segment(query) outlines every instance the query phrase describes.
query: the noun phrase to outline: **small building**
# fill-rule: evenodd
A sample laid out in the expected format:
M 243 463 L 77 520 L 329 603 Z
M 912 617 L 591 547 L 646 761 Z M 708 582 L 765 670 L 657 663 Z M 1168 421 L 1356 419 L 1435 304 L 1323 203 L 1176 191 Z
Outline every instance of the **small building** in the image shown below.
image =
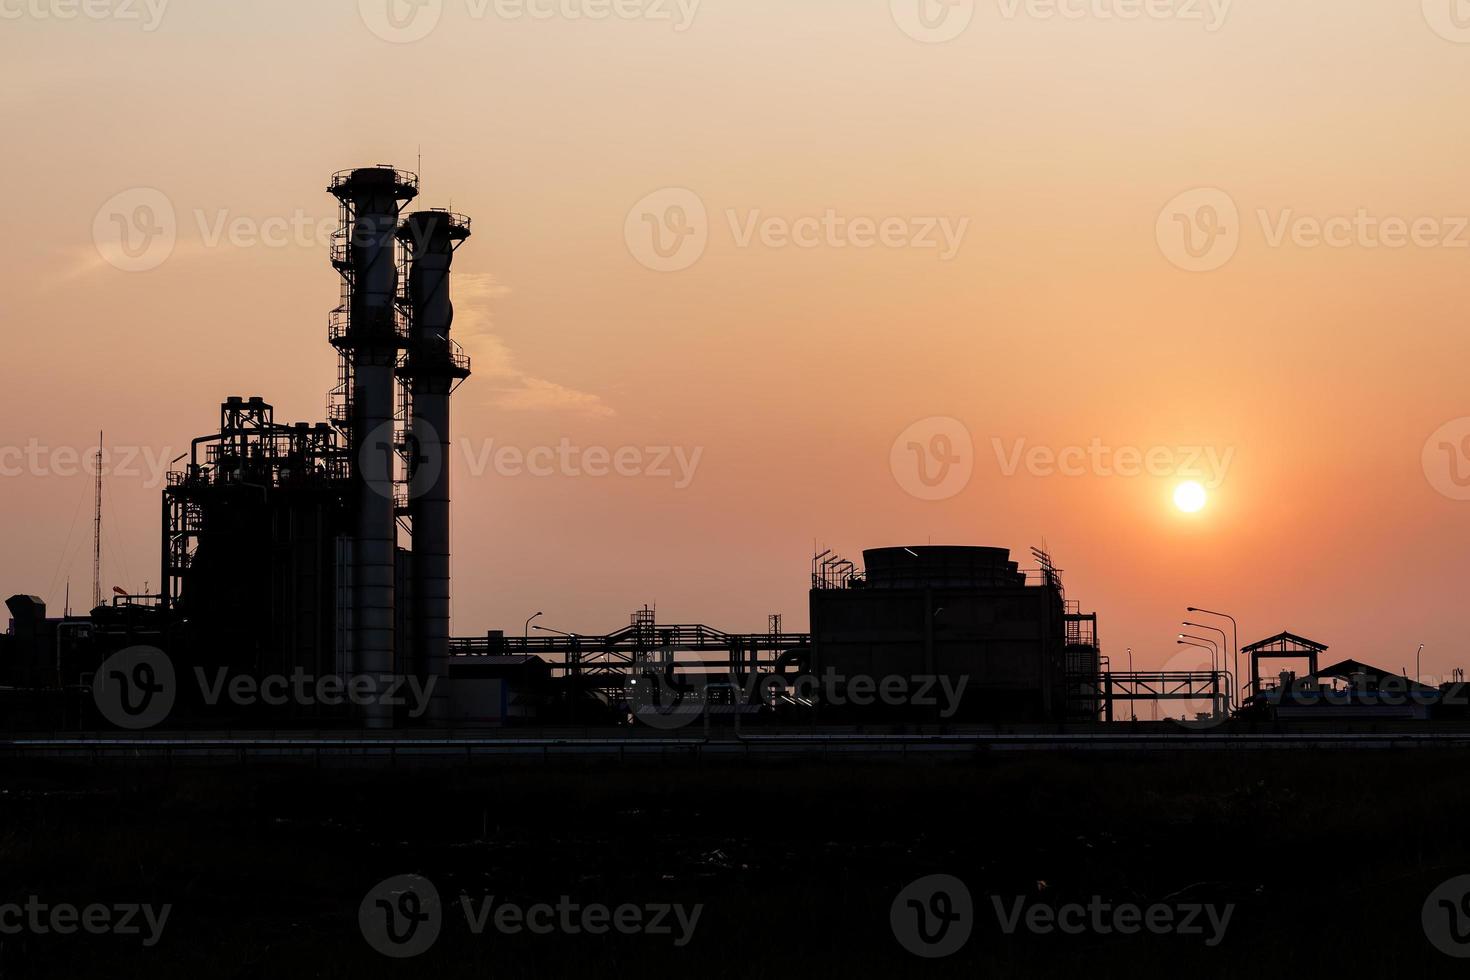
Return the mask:
M 1299 676 L 1292 671 L 1282 671 L 1274 681 L 1258 682 L 1259 690 L 1245 701 L 1243 714 L 1269 717 L 1273 720 L 1405 720 L 1424 721 L 1431 718 L 1442 700 L 1442 689 L 1420 683 L 1400 674 L 1350 659 Z
M 453 723 L 464 724 L 504 725 L 537 719 L 552 697 L 551 666 L 540 657 L 529 655 L 471 655 L 452 658 L 449 667 L 450 718 Z

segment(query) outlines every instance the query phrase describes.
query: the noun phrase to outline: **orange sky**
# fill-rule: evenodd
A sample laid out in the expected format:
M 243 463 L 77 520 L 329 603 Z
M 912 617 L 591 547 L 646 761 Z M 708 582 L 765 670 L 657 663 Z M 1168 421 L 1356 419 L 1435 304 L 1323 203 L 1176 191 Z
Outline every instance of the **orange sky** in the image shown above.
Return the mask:
M 456 400 L 457 436 L 478 447 L 675 447 L 699 463 L 687 488 L 674 478 L 498 475 L 457 458 L 455 633 L 513 629 L 538 609 L 549 626 L 586 632 L 618 627 L 643 602 L 658 602 L 661 618 L 758 631 L 771 611 L 804 628 L 807 561 L 813 540 L 855 557 L 865 547 L 913 543 L 1048 544 L 1067 573 L 1071 596 L 1099 610 L 1106 653 L 1161 666 L 1188 603 L 1236 611 L 1246 640 L 1287 628 L 1384 667 L 1409 666 L 1421 641 L 1426 675 L 1470 662 L 1459 644 L 1470 508 L 1422 456 L 1431 433 L 1470 414 L 1465 325 L 1469 137 L 1459 121 L 1470 92 L 1470 39 L 1435 4 L 1245 3 L 1160 0 L 1136 20 L 1115 16 L 1130 0 L 1076 0 L 1049 18 L 1046 3 L 980 2 L 968 27 L 945 44 L 913 37 L 900 1 L 704 0 L 686 24 L 675 0 L 626 0 L 627 17 L 570 18 L 576 0 L 542 4 L 546 19 L 468 0 L 440 0 L 432 31 L 409 44 L 384 39 L 383 0 L 226 4 L 130 4 L 141 16 L 57 18 L 63 0 L 0 0 L 8 233 L 3 239 L 0 447 L 46 446 L 45 463 L 4 477 L 2 593 L 85 594 L 90 574 L 91 481 L 56 452 L 106 443 L 172 457 L 213 425 L 223 396 L 263 394 L 286 420 L 320 418 L 336 365 L 324 329 L 339 286 L 315 230 L 334 216 L 327 175 L 355 164 L 423 162 L 424 203 L 472 214 L 476 235 L 460 254 L 458 334 L 477 370 Z M 1209 447 L 1231 464 L 1203 514 L 1185 518 L 1169 503 L 1176 477 L 1006 472 L 1001 447 Z M 956 418 L 973 445 L 971 481 L 944 500 L 920 500 L 891 465 L 893 443 L 913 422 Z M 143 475 L 110 479 L 108 585 L 157 586 L 158 490 Z M 1220 190 L 1237 210 L 1230 259 L 1209 272 L 1180 269 L 1166 204 L 1201 187 Z M 705 211 L 698 261 L 674 272 L 649 269 L 635 203 L 668 187 L 689 190 Z M 158 192 L 173 212 L 177 243 L 161 265 L 128 272 L 105 240 L 115 200 L 134 216 L 140 187 Z M 1432 219 L 1420 243 L 1388 248 L 1358 225 L 1340 247 L 1312 244 L 1311 224 L 1364 213 L 1375 222 Z M 853 245 L 853 219 L 905 229 L 965 225 L 958 249 Z M 776 248 L 782 224 L 834 214 L 848 232 Z

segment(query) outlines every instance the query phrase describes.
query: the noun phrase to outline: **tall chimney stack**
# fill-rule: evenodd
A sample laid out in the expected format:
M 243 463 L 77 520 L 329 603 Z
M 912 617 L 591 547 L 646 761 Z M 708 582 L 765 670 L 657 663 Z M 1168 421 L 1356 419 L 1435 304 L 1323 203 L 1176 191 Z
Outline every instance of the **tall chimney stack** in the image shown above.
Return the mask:
M 395 240 L 402 205 L 418 196 L 418 177 L 386 165 L 338 172 L 327 189 L 341 202 L 342 222 L 333 243 L 332 260 L 343 278 L 342 303 L 332 314 L 329 338 L 342 354 L 338 387 L 331 410 L 334 422 L 346 428 L 356 480 L 355 525 L 352 560 L 351 645 L 350 669 L 356 674 L 387 675 L 395 670 L 395 637 L 394 633 L 396 525 L 394 507 L 394 372 L 406 340 L 396 304 L 398 281 Z M 364 721 L 371 729 L 392 727 L 392 707 L 374 704 L 364 709 Z
M 450 630 L 450 398 L 455 388 L 470 374 L 470 360 L 450 337 L 454 313 L 450 290 L 450 273 L 455 251 L 471 235 L 469 218 L 438 209 L 411 214 L 398 231 L 408 256 L 411 335 L 408 355 L 398 372 L 410 388 L 412 411 L 411 438 L 413 446 L 408 505 L 413 531 L 411 614 L 415 671 L 426 680 L 437 678 L 428 713 L 431 723 L 447 720 L 447 676 Z

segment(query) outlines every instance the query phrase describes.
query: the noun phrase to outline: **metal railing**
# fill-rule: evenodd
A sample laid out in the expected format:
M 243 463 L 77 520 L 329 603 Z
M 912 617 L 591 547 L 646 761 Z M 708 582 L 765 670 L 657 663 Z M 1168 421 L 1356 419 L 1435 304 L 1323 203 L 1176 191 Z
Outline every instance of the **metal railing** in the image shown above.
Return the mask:
M 330 179 L 328 191 L 335 194 L 350 184 L 357 173 L 363 170 L 389 172 L 393 174 L 395 186 L 411 191 L 416 197 L 419 187 L 419 176 L 415 173 L 389 166 L 380 166 L 368 168 L 355 168 L 334 173 Z
M 331 344 L 337 347 L 350 346 L 355 339 L 350 309 L 340 305 L 329 313 L 328 339 Z M 392 336 L 401 347 L 408 342 L 410 335 L 409 317 L 401 310 L 395 309 L 392 316 Z

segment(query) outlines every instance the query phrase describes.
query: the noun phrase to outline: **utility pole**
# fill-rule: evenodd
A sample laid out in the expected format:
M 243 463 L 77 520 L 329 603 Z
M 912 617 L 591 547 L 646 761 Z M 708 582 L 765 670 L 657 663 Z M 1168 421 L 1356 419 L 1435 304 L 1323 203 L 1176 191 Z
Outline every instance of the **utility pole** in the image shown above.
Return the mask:
M 103 432 L 99 430 L 99 437 L 95 460 L 95 490 L 93 580 L 93 608 L 102 605 L 101 576 L 102 493 Z

